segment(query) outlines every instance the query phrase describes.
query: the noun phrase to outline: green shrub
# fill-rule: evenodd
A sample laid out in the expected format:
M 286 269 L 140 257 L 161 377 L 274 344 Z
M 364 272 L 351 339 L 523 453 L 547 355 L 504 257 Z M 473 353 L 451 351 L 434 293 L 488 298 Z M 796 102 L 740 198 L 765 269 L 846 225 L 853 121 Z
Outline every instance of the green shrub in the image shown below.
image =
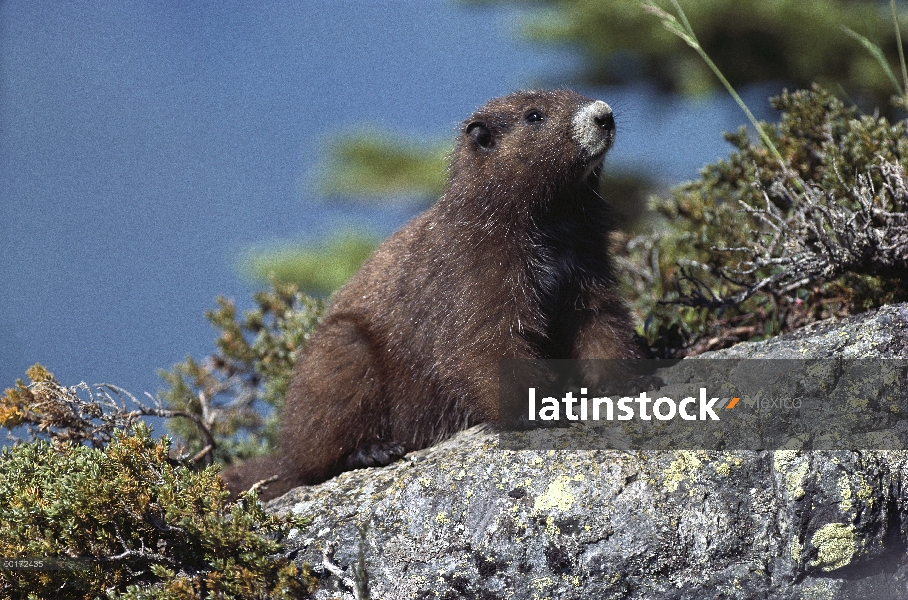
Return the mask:
M 199 362 L 191 358 L 160 374 L 170 387 L 161 394 L 167 408 L 196 415 L 211 432 L 215 443 L 213 454 L 216 460 L 226 463 L 273 451 L 280 409 L 288 386 L 295 357 L 304 346 L 324 309 L 324 303 L 303 294 L 293 285 L 275 283 L 272 289 L 255 293 L 256 308 L 239 316 L 233 301 L 217 298 L 218 307 L 206 313 L 208 320 L 218 329 L 217 352 Z M 202 452 L 210 442 L 191 421 L 171 420 L 168 426 L 188 447 L 192 453 Z
M 296 598 L 305 593 L 312 581 L 291 562 L 274 556 L 281 548 L 280 541 L 293 527 L 303 526 L 302 520 L 266 514 L 253 494 L 230 505 L 216 466 L 199 470 L 170 458 L 170 441 L 166 438 L 154 440 L 145 424 L 137 423 L 127 431 L 114 431 L 108 443 L 95 448 L 59 438 L 24 442 L 0 451 L 0 556 L 8 558 L 81 559 L 65 568 L 38 571 L 0 570 L 0 596 L 14 598 Z M 53 402 L 54 389 L 73 391 L 58 384 L 44 368 L 31 368 L 32 382 L 29 387 L 20 382 L 3 396 L 4 426 L 22 425 L 35 402 L 46 405 Z
M 904 257 L 908 255 L 907 200 L 904 185 L 908 156 L 906 121 L 892 122 L 881 116 L 861 114 L 817 86 L 771 99 L 781 115 L 778 125 L 761 124 L 783 157 L 782 165 L 763 144 L 752 142 L 744 128 L 725 137 L 736 147 L 729 158 L 704 167 L 698 180 L 676 187 L 669 196 L 651 199 L 656 233 L 627 241 L 620 265 L 626 294 L 645 321 L 646 338 L 659 354 L 669 355 L 723 347 L 745 339 L 762 339 L 828 316 L 850 314 L 892 302 L 908 300 L 908 273 Z M 878 239 L 886 239 L 893 247 L 886 250 Z

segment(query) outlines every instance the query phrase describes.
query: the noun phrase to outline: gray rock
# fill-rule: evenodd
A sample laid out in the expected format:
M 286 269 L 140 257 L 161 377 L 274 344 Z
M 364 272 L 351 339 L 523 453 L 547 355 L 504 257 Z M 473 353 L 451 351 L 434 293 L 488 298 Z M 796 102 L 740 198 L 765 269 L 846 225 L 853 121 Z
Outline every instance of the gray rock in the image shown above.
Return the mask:
M 675 451 L 626 452 L 611 450 L 566 451 L 502 450 L 492 429 L 481 425 L 385 468 L 347 472 L 322 485 L 299 488 L 269 504 L 272 511 L 292 511 L 312 518 L 310 525 L 292 535 L 288 549 L 299 564 L 308 563 L 320 582 L 315 598 L 353 598 L 352 581 L 357 565 L 363 562 L 372 599 L 535 599 L 871 598 L 908 598 L 908 451 L 737 451 L 731 452 Z M 715 357 L 851 357 L 908 358 L 908 305 L 901 304 L 843 320 L 821 323 L 770 341 L 744 344 L 711 355 Z M 331 569 L 324 565 L 324 550 L 329 550 Z
M 790 359 L 859 358 L 905 358 L 908 354 L 908 304 L 903 303 L 881 307 L 880 309 L 841 319 L 831 319 L 809 325 L 797 331 L 761 342 L 739 344 L 727 349 L 701 354 L 700 358 L 786 358 Z

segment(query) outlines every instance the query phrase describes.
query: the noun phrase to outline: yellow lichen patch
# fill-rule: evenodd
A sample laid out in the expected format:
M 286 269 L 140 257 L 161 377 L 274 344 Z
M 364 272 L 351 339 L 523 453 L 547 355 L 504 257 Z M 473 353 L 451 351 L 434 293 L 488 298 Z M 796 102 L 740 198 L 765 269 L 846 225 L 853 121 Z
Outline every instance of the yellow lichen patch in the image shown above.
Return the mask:
M 827 582 L 819 582 L 803 587 L 798 597 L 801 600 L 833 600 L 839 596 L 828 584 Z
M 815 532 L 811 540 L 812 545 L 818 550 L 817 558 L 809 564 L 814 567 L 819 567 L 825 571 L 831 571 L 845 566 L 849 564 L 856 550 L 856 540 L 853 526 L 836 523 L 832 523 L 824 526 Z
M 732 468 L 737 468 L 741 466 L 742 462 L 740 458 L 736 456 L 732 456 L 731 458 L 721 463 L 716 466 L 716 470 L 717 474 L 724 476 L 728 476 Z
M 873 505 L 874 488 L 867 483 L 862 474 L 859 474 L 860 482 L 856 493 L 857 497 L 866 502 L 872 507 Z
M 539 577 L 533 579 L 531 583 L 532 587 L 539 591 L 541 591 L 546 588 L 551 588 L 554 584 L 554 580 L 549 577 Z
M 545 532 L 552 537 L 555 537 L 561 534 L 560 528 L 555 525 L 555 520 L 553 516 L 549 515 L 546 519 Z
M 860 385 L 856 384 L 850 386 L 853 391 L 848 396 L 848 404 L 858 411 L 866 409 L 869 403 L 869 399 L 861 393 L 863 391 Z
M 797 536 L 796 536 L 791 539 L 790 546 L 790 553 L 793 559 L 796 563 L 800 562 L 801 555 L 803 548 L 802 544 Z
M 797 453 L 795 450 L 787 449 L 781 449 L 774 452 L 773 459 L 773 466 L 776 471 L 780 473 L 783 473 L 790 469 L 797 457 Z
M 901 380 L 901 373 L 902 367 L 898 360 L 891 363 L 887 361 L 881 361 L 875 364 L 880 365 L 881 371 L 879 378 L 883 385 L 890 386 L 896 386 L 900 384 Z
M 690 474 L 692 478 L 694 472 L 699 470 L 702 465 L 702 460 L 695 452 L 687 451 L 677 451 L 677 457 L 669 466 L 665 471 L 663 479 L 665 487 L 671 492 L 677 491 L 679 484 L 683 480 Z
M 574 503 L 575 497 L 568 489 L 570 478 L 566 476 L 562 475 L 551 482 L 544 493 L 535 499 L 534 509 L 537 511 L 547 510 L 553 508 L 563 511 L 568 510 Z
M 790 450 L 777 450 L 774 455 L 774 469 L 778 472 L 785 475 L 786 490 L 791 497 L 796 500 L 802 498 L 805 492 L 803 487 L 809 470 L 809 465 L 806 459 L 802 459 L 800 463 L 797 462 L 798 456 L 797 452 Z
M 446 511 L 441 511 L 436 515 L 435 519 L 436 523 L 444 525 L 450 522 L 450 520 L 447 515 Z
M 840 505 L 843 512 L 848 513 L 852 508 L 852 497 L 851 482 L 847 475 L 843 474 L 839 479 L 838 483 L 839 485 L 839 493 L 841 500 Z
M 803 462 L 786 475 L 786 481 L 789 493 L 795 499 L 801 499 L 805 493 L 804 486 L 809 469 L 807 462 Z

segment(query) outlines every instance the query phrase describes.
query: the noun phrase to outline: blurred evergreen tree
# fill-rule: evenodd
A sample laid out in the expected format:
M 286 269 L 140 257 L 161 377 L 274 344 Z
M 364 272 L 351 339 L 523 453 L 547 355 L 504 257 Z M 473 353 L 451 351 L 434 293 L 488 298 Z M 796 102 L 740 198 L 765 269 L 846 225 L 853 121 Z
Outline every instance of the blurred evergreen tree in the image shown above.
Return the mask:
M 831 89 L 844 89 L 849 95 L 871 101 L 873 106 L 885 105 L 893 90 L 890 81 L 867 51 L 842 31 L 843 25 L 861 34 L 880 46 L 888 56 L 896 56 L 897 42 L 888 3 L 859 0 L 682 0 L 681 4 L 703 48 L 735 87 L 769 81 L 805 89 L 815 82 Z M 520 26 L 526 38 L 547 44 L 564 44 L 579 50 L 583 66 L 578 76 L 583 82 L 598 85 L 622 85 L 645 79 L 667 92 L 697 95 L 715 90 L 720 85 L 705 63 L 679 39 L 643 9 L 639 0 L 540 0 L 533 2 L 512 2 L 536 7 Z M 653 4 L 672 11 L 667 0 L 656 0 Z M 903 12 L 899 19 L 903 24 L 908 17 Z

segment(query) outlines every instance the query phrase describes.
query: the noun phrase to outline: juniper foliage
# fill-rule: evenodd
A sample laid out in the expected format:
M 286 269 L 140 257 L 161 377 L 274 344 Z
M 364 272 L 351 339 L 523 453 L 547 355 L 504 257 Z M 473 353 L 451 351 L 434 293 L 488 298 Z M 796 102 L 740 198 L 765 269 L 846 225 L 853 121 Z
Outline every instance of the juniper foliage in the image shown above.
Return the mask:
M 33 381 L 6 391 L 1 406 L 20 410 L 5 410 L 2 424 L 8 427 L 25 424 L 29 410 L 44 416 L 42 421 L 58 433 L 46 439 L 23 441 L 0 452 L 0 556 L 46 562 L 55 559 L 58 568 L 35 570 L 0 569 L 0 596 L 12 598 L 218 598 L 299 598 L 311 588 L 311 576 L 277 554 L 291 528 L 305 527 L 304 519 L 268 515 L 252 493 L 231 504 L 217 467 L 196 468 L 192 463 L 170 459 L 170 439 L 152 439 L 147 425 L 132 419 L 127 429 L 100 430 L 100 434 L 86 435 L 83 421 L 71 421 L 71 414 L 62 410 L 58 423 L 42 408 L 52 404 L 59 407 L 73 406 L 73 398 L 81 388 L 62 387 L 45 368 L 36 365 L 29 372 Z M 92 422 L 111 409 L 90 399 L 80 398 L 80 413 L 92 415 Z M 73 424 L 73 436 L 63 434 Z M 117 421 L 117 416 L 100 422 Z
M 905 184 L 908 165 L 908 124 L 903 120 L 893 122 L 883 116 L 862 114 L 817 85 L 811 89 L 784 93 L 770 101 L 780 112 L 779 124 L 761 124 L 783 157 L 781 164 L 762 143 L 752 141 L 744 128 L 725 137 L 735 148 L 728 159 L 704 167 L 698 180 L 676 187 L 671 194 L 650 199 L 655 218 L 654 233 L 626 240 L 619 263 L 626 294 L 644 319 L 647 339 L 660 355 L 677 355 L 721 347 L 746 339 L 762 339 L 823 318 L 853 313 L 908 298 L 908 191 Z
M 217 298 L 217 308 L 206 313 L 206 317 L 220 332 L 216 342 L 217 351 L 199 362 L 191 357 L 161 374 L 169 387 L 160 394 L 167 408 L 196 415 L 211 432 L 214 442 L 214 458 L 219 462 L 226 463 L 273 451 L 280 410 L 288 387 L 295 357 L 305 345 L 324 308 L 324 302 L 305 295 L 294 285 L 275 283 L 271 289 L 254 294 L 255 308 L 239 316 L 234 301 Z M 172 420 L 169 424 L 173 433 L 186 443 L 190 453 L 200 452 L 209 443 L 190 422 Z

